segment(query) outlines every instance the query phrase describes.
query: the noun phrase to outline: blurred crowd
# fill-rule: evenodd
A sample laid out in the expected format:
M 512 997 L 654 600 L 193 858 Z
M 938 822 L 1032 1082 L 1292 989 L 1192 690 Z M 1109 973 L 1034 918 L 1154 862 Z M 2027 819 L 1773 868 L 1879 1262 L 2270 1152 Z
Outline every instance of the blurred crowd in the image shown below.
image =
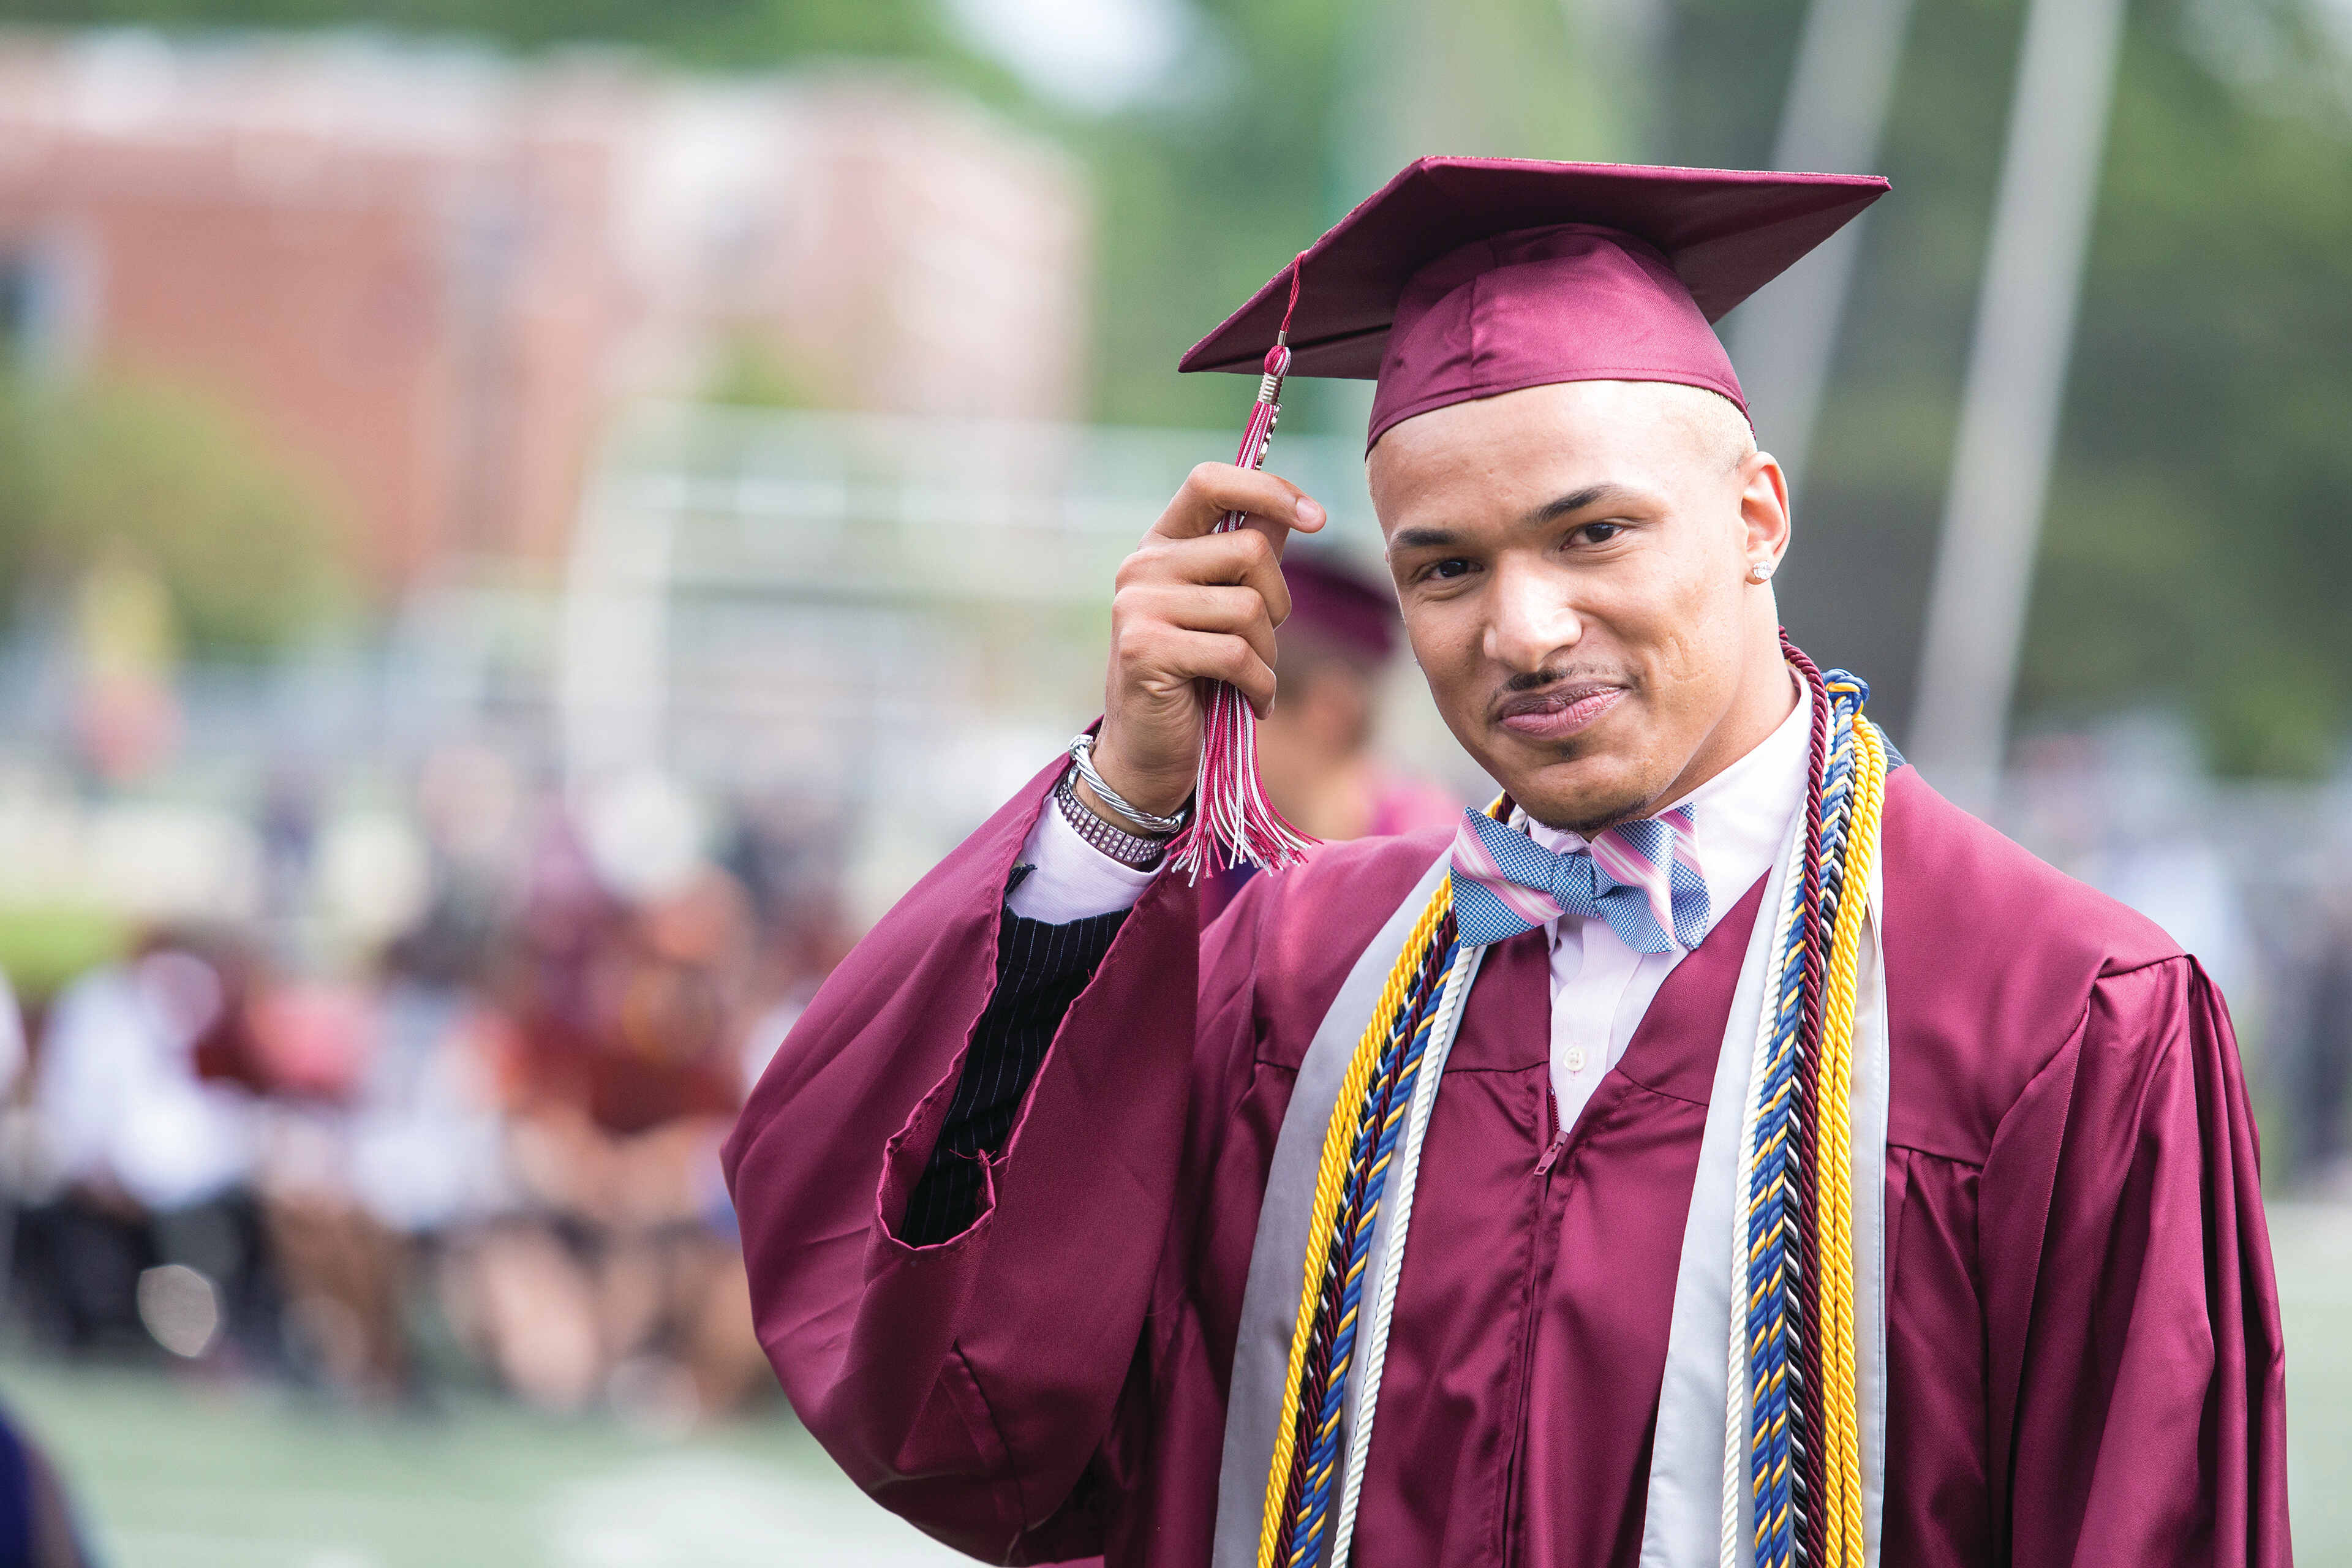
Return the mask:
M 772 1395 L 715 1152 L 747 1091 L 856 931 L 846 902 L 841 806 L 786 797 L 698 806 L 654 779 L 569 789 L 478 745 L 432 752 L 397 791 L 413 865 L 324 827 L 323 789 L 289 770 L 255 790 L 247 825 L 259 849 L 258 896 L 242 921 L 149 920 L 109 957 L 19 1000 L 0 979 L 0 1244 L 7 1301 L 22 1331 L 70 1354 L 176 1358 L 209 1375 L 281 1378 L 366 1403 L 426 1400 L 452 1383 L 488 1383 L 557 1413 L 603 1406 L 677 1431 Z M 2336 854 L 2323 825 L 2346 814 L 2326 792 L 2221 798 L 2179 723 L 2132 717 L 2021 744 L 2000 825 L 2050 860 L 2141 908 L 2200 956 L 2232 1000 L 2267 1131 L 2274 1187 L 2352 1196 L 2352 852 Z M 1401 633 L 1388 587 L 1337 558 L 1297 552 L 1287 566 L 1296 612 L 1282 632 L 1282 697 L 1259 735 L 1268 794 L 1298 826 L 1328 840 L 1448 826 L 1465 803 L 1384 752 L 1382 695 L 1397 679 Z M 1211 914 L 1247 881 L 1231 872 L 1203 890 Z M 372 897 L 395 918 L 354 920 Z
M 404 855 L 330 823 L 323 769 L 280 768 L 253 789 L 246 836 L 258 847 L 257 888 L 246 919 L 146 921 L 110 956 L 35 995 L 0 997 L 0 1173 L 7 1193 L 6 1292 L 19 1323 L 40 1342 L 71 1354 L 175 1357 L 212 1375 L 285 1378 L 363 1402 L 425 1400 L 453 1381 L 489 1382 L 552 1412 L 603 1405 L 677 1430 L 764 1398 L 773 1387 L 754 1336 L 733 1218 L 715 1153 L 744 1096 L 853 934 L 838 807 L 788 796 L 712 805 L 654 778 L 569 789 L 488 747 L 448 744 L 425 758 L 373 830 L 412 845 Z M 1448 793 L 1379 761 L 1380 696 L 1401 637 L 1388 588 L 1334 560 L 1292 564 L 1296 613 L 1283 640 L 1284 700 L 1261 734 L 1267 786 L 1281 808 L 1324 838 L 1445 825 L 1460 806 Z M 95 765 L 83 785 L 97 799 L 117 786 Z M 1213 908 L 1244 879 L 1231 875 L 1207 892 Z
M 282 783 L 257 807 L 266 866 L 263 918 L 242 924 L 163 921 L 35 1006 L 0 1005 L 0 1068 L 10 1089 L 0 1144 L 12 1193 L 9 1295 L 38 1339 L 79 1353 L 168 1352 L 224 1373 L 280 1375 L 370 1401 L 423 1396 L 440 1376 L 482 1375 L 552 1411 L 606 1402 L 665 1425 L 689 1426 L 768 1387 L 715 1150 L 748 1086 L 846 941 L 831 858 L 790 811 L 740 809 L 702 853 L 648 881 L 604 855 L 561 793 L 498 811 L 510 776 L 491 754 L 452 749 L 426 762 L 414 793 L 428 879 L 414 918 L 331 979 L 305 961 L 303 933 L 318 839 L 308 800 Z

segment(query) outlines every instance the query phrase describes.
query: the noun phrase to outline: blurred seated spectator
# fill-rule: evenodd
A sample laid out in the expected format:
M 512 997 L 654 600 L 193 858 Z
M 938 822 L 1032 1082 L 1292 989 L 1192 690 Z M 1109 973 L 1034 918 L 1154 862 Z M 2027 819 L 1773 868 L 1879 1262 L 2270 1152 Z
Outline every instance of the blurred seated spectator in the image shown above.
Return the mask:
M 751 988 L 755 999 L 742 1037 L 739 1068 L 740 1092 L 748 1094 L 826 977 L 855 943 L 850 923 L 838 897 L 829 886 L 777 901 L 774 910 L 761 923 L 760 955 L 754 966 Z
M 550 1409 L 577 1409 L 600 1395 L 668 1425 L 682 1425 L 728 1409 L 765 1381 L 738 1247 L 715 1154 L 741 1094 L 736 1056 L 751 934 L 744 899 L 734 879 L 706 866 L 677 889 L 631 908 L 571 877 L 541 878 L 500 994 L 508 1018 L 509 1155 L 523 1200 L 516 1211 L 478 1231 L 452 1256 L 452 1313 L 460 1331 L 522 1395 Z
M 254 1001 L 254 1024 L 269 1093 L 257 1178 L 284 1311 L 287 1348 L 295 1371 L 317 1384 L 357 1399 L 395 1398 L 411 1391 L 409 1287 L 419 1243 L 465 1215 L 468 1199 L 495 1181 L 496 1132 L 485 1095 L 472 1104 L 435 1095 L 436 1069 L 457 1022 L 443 1008 L 421 1005 L 396 977 L 378 992 L 312 983 L 270 988 Z
M 2352 1102 L 2352 878 L 2345 877 L 2342 860 L 2332 857 L 2305 929 L 2311 947 L 2302 974 L 2304 995 L 2299 1037 L 2287 1053 L 2288 1081 L 2283 1117 L 2288 1130 L 2288 1172 L 2294 1184 L 2309 1196 L 2338 1203 L 2352 1199 L 2352 1156 L 2347 1153 L 2347 1113 Z
M 72 984 L 52 1005 L 35 1063 L 32 1100 L 38 1185 L 16 1247 L 37 1322 L 78 1351 L 136 1343 L 149 1335 L 186 1355 L 221 1348 L 243 1359 L 271 1364 L 278 1357 L 276 1307 L 252 1181 L 259 1134 L 256 1090 L 266 1083 L 247 1007 L 254 966 L 237 942 L 219 933 L 159 930 L 142 937 L 127 961 L 100 967 Z M 175 1345 L 157 1331 L 148 1283 L 162 1268 L 182 1268 L 214 1298 L 211 1328 Z

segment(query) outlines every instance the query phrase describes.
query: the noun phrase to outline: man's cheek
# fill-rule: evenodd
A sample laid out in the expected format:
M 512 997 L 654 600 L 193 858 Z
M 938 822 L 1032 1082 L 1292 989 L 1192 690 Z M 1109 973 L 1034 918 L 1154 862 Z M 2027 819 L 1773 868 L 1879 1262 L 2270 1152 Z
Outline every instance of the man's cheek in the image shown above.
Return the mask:
M 1458 626 L 1450 620 L 1424 613 L 1407 621 L 1407 639 L 1410 651 L 1434 691 L 1444 691 L 1464 681 L 1475 669 L 1478 659 L 1478 640 L 1475 629 Z

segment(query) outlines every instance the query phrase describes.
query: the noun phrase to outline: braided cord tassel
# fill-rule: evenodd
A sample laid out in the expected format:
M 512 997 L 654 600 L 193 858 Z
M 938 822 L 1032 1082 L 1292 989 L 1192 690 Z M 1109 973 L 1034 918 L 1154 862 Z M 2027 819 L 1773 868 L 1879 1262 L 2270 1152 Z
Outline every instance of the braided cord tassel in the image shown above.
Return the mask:
M 1409 1086 L 1400 1085 L 1410 1044 L 1432 1002 L 1444 952 L 1454 944 L 1450 921 L 1442 921 L 1431 942 L 1429 954 L 1391 1029 L 1355 1125 L 1354 1143 L 1338 1217 L 1323 1247 L 1326 1262 L 1297 1411 L 1296 1451 L 1298 1455 L 1285 1489 L 1283 1541 L 1290 1541 L 1302 1510 L 1310 1507 L 1310 1483 L 1318 1470 L 1317 1449 L 1336 1392 L 1331 1385 L 1336 1363 L 1342 1386 L 1354 1341 L 1352 1322 L 1346 1308 L 1359 1264 L 1352 1266 L 1352 1242 L 1363 1219 L 1370 1178 L 1391 1105 L 1410 1100 Z
M 1822 684 L 1832 711 L 1833 743 L 1822 789 L 1821 895 L 1815 927 L 1822 968 L 1821 984 L 1808 987 L 1807 1026 L 1803 1036 L 1816 1091 L 1808 1120 L 1807 1175 L 1798 1227 L 1807 1239 L 1812 1286 L 1808 1328 L 1808 1431 L 1813 1438 L 1806 1457 L 1807 1510 L 1803 1523 L 1803 1562 L 1819 1564 L 1828 1555 L 1833 1503 L 1831 1474 L 1842 1418 L 1851 1416 L 1851 1372 L 1842 1391 L 1830 1374 L 1835 1359 L 1829 1348 L 1840 1282 L 1829 1274 L 1832 1256 L 1851 1256 L 1850 1238 L 1827 1237 L 1822 1227 L 1823 1191 L 1851 1185 L 1844 1152 L 1831 1169 L 1824 1148 L 1850 1149 L 1850 1071 L 1841 1079 L 1828 1067 L 1830 1046 L 1822 1035 L 1829 1008 L 1827 969 L 1839 920 L 1860 912 L 1864 900 L 1854 898 L 1847 856 L 1859 749 L 1854 715 L 1861 695 L 1859 684 L 1840 673 Z M 1850 1271 L 1843 1287 L 1850 1309 Z
M 1859 715 L 1868 687 L 1843 670 L 1824 675 L 1783 637 L 1783 649 L 1813 694 L 1813 730 L 1807 804 L 1786 929 L 1774 932 L 1780 952 L 1757 1056 L 1738 1164 L 1748 1208 L 1746 1250 L 1734 1260 L 1734 1289 L 1746 1325 L 1735 1328 L 1726 1455 L 1745 1400 L 1748 1436 L 1746 1471 L 1755 1528 L 1746 1542 L 1737 1540 L 1738 1497 L 1727 1465 L 1723 1562 L 1769 1568 L 1861 1565 L 1862 1523 L 1853 1341 L 1852 1097 L 1854 1017 L 1862 928 L 1890 752 L 1878 731 Z
M 1722 1473 L 1722 1516 L 1718 1568 L 1741 1568 L 1749 1561 L 1751 1545 L 1738 1528 L 1750 1468 L 1743 1418 L 1749 1413 L 1752 1381 L 1750 1314 L 1756 1274 L 1755 1253 L 1748 1232 L 1736 1226 L 1729 1265 L 1731 1310 L 1727 1350 L 1727 1411 Z M 1776 967 L 1759 1007 L 1748 1082 L 1762 1085 L 1772 1060 L 1782 1013 L 1772 1002 L 1781 972 Z M 1753 1187 L 1761 1107 L 1759 1094 L 1749 1093 L 1742 1113 L 1734 1192 L 1744 1205 Z M 1794 927 L 1802 910 L 1802 878 L 1790 875 L 1774 914 L 1767 952 L 1793 952 Z
M 1441 880 L 1402 948 L 1342 1080 L 1327 1130 L 1310 1216 L 1298 1310 L 1291 1343 L 1281 1409 L 1262 1510 L 1257 1568 L 1274 1568 L 1288 1503 L 1301 1417 L 1301 1395 L 1324 1290 L 1319 1289 L 1337 1232 L 1339 1212 L 1375 1068 L 1412 999 L 1433 940 L 1453 911 L 1451 878 Z
M 1819 1047 L 1829 910 L 1835 895 L 1828 840 L 1834 831 L 1832 775 L 1843 733 L 1820 670 L 1782 632 L 1783 651 L 1812 691 L 1804 868 L 1808 918 L 1802 925 L 1802 1015 L 1796 1043 L 1796 1107 L 1791 1124 L 1796 1144 L 1790 1164 L 1794 1213 L 1790 1228 L 1797 1261 L 1791 1414 L 1793 1532 L 1805 1563 L 1818 1563 L 1822 1539 L 1820 1500 L 1825 1483 L 1822 1468 L 1820 1279 L 1814 1228 L 1820 1114 Z
M 1851 726 L 1857 759 L 1841 879 L 1843 883 L 1828 961 L 1823 1037 L 1821 1208 L 1818 1215 L 1824 1301 L 1823 1350 L 1827 1414 L 1826 1492 L 1822 1506 L 1825 1527 L 1824 1568 L 1864 1568 L 1856 1382 L 1851 1152 L 1851 1091 L 1861 935 L 1884 796 L 1888 755 L 1874 724 L 1858 719 Z
M 1807 668 L 1814 701 L 1813 742 L 1794 918 L 1779 958 L 1776 987 L 1768 987 L 1774 1026 L 1758 1084 L 1752 1172 L 1748 1193 L 1747 1325 L 1750 1401 L 1748 1468 L 1754 1527 L 1750 1546 L 1758 1568 L 1789 1568 L 1801 1550 L 1801 1495 L 1807 1439 L 1802 1405 L 1806 1258 L 1800 1233 L 1811 1217 L 1800 1202 L 1802 1095 L 1801 1036 L 1806 1009 L 1806 956 L 1820 903 L 1820 816 L 1828 708 L 1817 674 Z
M 1409 1038 L 1378 1100 L 1378 1112 L 1364 1121 L 1370 1154 L 1350 1203 L 1351 1223 L 1346 1231 L 1345 1260 L 1338 1299 L 1323 1310 L 1333 1325 L 1329 1360 L 1322 1373 L 1321 1399 L 1307 1461 L 1299 1469 L 1304 1480 L 1287 1563 L 1292 1568 L 1316 1561 L 1333 1500 L 1343 1398 L 1357 1335 L 1366 1267 L 1388 1174 L 1412 1104 L 1418 1073 L 1432 1039 L 1440 983 L 1454 965 L 1460 946 L 1449 921 L 1441 926 L 1409 1011 Z
M 1864 1528 L 1856 1384 L 1852 1169 L 1852 1098 L 1862 938 L 1892 747 L 1861 714 L 1868 686 L 1841 669 L 1823 674 L 1783 637 L 1783 646 L 1814 699 L 1806 813 L 1786 898 L 1773 922 L 1774 971 L 1767 983 L 1738 1163 L 1748 1223 L 1734 1257 L 1722 1560 L 1727 1568 L 1864 1568 Z M 1283 1402 L 1261 1519 L 1258 1568 L 1313 1568 L 1327 1543 L 1327 1521 L 1337 1496 L 1339 1533 L 1350 1530 L 1363 1430 L 1349 1439 L 1345 1472 L 1339 1464 L 1339 1430 L 1372 1239 L 1391 1171 L 1434 1085 L 1421 1081 L 1426 1056 L 1450 1040 L 1465 952 L 1452 928 L 1451 879 L 1437 887 L 1398 956 L 1334 1100 L 1318 1171 Z M 1373 1295 L 1359 1423 L 1368 1432 L 1401 1235 Z M 1755 1527 L 1745 1542 L 1737 1529 L 1743 1469 Z M 1400 1220 L 1412 1194 L 1408 1171 L 1396 1196 Z M 1740 1416 L 1747 1416 L 1747 1464 L 1738 1465 Z
M 1792 1208 L 1789 1166 L 1795 1149 L 1790 1123 L 1795 1114 L 1795 1037 L 1801 1015 L 1801 945 L 1797 934 L 1811 913 L 1801 900 L 1780 965 L 1782 981 L 1772 1038 L 1760 1082 L 1751 1183 L 1748 1194 L 1748 1295 L 1745 1304 L 1751 1407 L 1748 1465 L 1755 1533 L 1750 1543 L 1758 1568 L 1783 1568 L 1793 1555 L 1790 1423 L 1793 1282 Z
M 1454 964 L 1444 981 L 1424 1060 L 1419 1068 L 1386 1203 L 1391 1234 L 1379 1279 L 1372 1286 L 1362 1334 L 1354 1419 L 1349 1429 L 1337 1518 L 1328 1561 L 1331 1568 L 1348 1568 L 1363 1476 L 1377 1415 L 1391 1324 L 1412 1215 L 1419 1166 L 1433 1104 L 1483 951 L 1456 944 Z

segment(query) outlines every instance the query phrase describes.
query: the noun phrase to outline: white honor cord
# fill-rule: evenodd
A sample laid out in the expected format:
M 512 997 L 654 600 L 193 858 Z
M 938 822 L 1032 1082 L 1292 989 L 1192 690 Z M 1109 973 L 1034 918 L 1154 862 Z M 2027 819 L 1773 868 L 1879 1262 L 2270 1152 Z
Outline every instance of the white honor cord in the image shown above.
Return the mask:
M 1766 953 L 1765 987 L 1759 1011 L 1758 1033 L 1743 1102 L 1731 1217 L 1726 1417 L 1719 1568 L 1741 1568 L 1751 1557 L 1741 1533 L 1748 1444 L 1748 1415 L 1747 1308 L 1750 1293 L 1749 1243 L 1747 1222 L 1754 1169 L 1755 1131 L 1760 1110 L 1759 1089 L 1764 1077 L 1780 1006 L 1782 955 L 1803 889 L 1791 859 L 1783 866 L 1788 888 L 1777 913 Z M 1794 853 L 1803 853 L 1801 840 Z
M 1463 947 L 1448 976 L 1419 1072 L 1403 1138 L 1388 1181 L 1382 1223 L 1390 1231 L 1381 1269 L 1363 1327 L 1358 1363 L 1359 1372 L 1328 1568 L 1347 1568 L 1385 1357 L 1390 1326 L 1408 1233 L 1424 1137 L 1445 1064 L 1484 948 Z

